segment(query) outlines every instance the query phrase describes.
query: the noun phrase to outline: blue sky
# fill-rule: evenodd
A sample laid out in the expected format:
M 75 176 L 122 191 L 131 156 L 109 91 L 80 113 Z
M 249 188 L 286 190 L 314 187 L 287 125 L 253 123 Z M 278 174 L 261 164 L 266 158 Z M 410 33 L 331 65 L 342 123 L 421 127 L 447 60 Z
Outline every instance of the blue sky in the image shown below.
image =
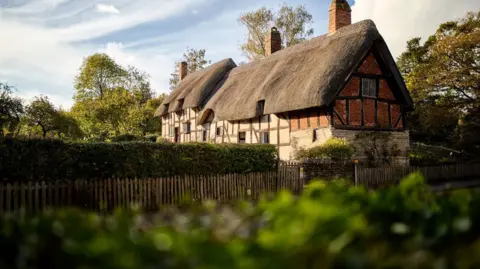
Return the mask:
M 207 49 L 207 59 L 214 61 L 229 57 L 237 62 L 245 60 L 239 49 L 240 44 L 246 39 L 246 33 L 237 20 L 240 14 L 257 9 L 262 6 L 277 7 L 284 2 L 291 5 L 304 5 L 313 14 L 315 35 L 321 35 L 327 31 L 329 0 L 154 0 L 0 0 L 0 81 L 7 81 L 18 88 L 18 94 L 27 100 L 40 94 L 47 95 L 56 105 L 68 108 L 73 102 L 73 81 L 83 57 L 96 52 L 105 52 L 122 65 L 134 65 L 150 74 L 153 88 L 159 93 L 168 91 L 168 79 L 175 61 L 179 60 L 187 47 Z M 439 23 L 464 16 L 466 12 L 480 10 L 480 1 L 464 0 L 355 0 L 351 0 L 354 22 L 364 19 L 373 19 L 395 56 L 402 52 L 408 39 L 418 36 L 425 37 L 433 32 Z

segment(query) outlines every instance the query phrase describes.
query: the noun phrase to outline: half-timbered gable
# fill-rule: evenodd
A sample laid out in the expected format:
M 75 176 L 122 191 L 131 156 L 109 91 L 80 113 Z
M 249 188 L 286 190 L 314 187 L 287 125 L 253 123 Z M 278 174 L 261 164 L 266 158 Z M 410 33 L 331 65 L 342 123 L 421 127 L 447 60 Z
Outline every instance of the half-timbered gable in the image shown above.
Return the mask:
M 345 85 L 336 97 L 332 107 L 332 125 L 336 128 L 359 130 L 380 130 L 389 131 L 393 130 L 400 131 L 405 129 L 405 106 L 408 105 L 408 100 L 404 100 L 388 67 L 378 55 L 375 47 L 372 47 L 366 54 L 360 62 L 359 65 L 349 77 Z

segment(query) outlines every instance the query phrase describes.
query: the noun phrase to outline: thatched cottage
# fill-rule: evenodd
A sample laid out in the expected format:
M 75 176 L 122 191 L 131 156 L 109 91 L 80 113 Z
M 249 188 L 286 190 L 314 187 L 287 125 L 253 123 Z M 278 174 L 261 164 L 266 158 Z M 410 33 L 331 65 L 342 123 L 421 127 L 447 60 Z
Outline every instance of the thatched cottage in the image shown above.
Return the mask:
M 163 136 L 173 142 L 252 143 L 264 143 L 277 145 L 281 159 L 293 159 L 298 148 L 309 148 L 323 143 L 331 137 L 345 138 L 353 143 L 359 133 L 379 133 L 388 134 L 388 141 L 394 143 L 400 156 L 406 156 L 409 142 L 409 133 L 406 129 L 405 113 L 412 108 L 412 101 L 402 77 L 384 40 L 371 20 L 351 24 L 351 8 L 345 0 L 333 0 L 329 12 L 329 33 L 282 50 L 280 34 L 274 27 L 266 38 L 267 57 L 238 67 L 232 59 L 224 59 L 203 70 L 187 75 L 186 62 L 179 65 L 180 84 L 165 100 L 155 113 L 162 118 Z

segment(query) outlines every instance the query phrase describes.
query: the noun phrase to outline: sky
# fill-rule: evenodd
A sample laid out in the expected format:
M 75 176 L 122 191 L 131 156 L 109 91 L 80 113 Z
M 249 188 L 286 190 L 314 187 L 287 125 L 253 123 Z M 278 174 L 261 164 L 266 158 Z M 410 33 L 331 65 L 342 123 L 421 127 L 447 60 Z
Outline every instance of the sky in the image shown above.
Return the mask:
M 97 52 L 105 52 L 121 65 L 132 65 L 150 74 L 152 86 L 157 93 L 169 93 L 168 82 L 176 61 L 180 60 L 186 48 L 207 49 L 206 58 L 214 62 L 226 58 L 233 58 L 237 63 L 246 59 L 239 48 L 246 37 L 246 32 L 236 19 L 243 13 L 265 6 L 275 8 L 284 3 L 295 6 L 304 5 L 313 16 L 315 36 L 327 33 L 329 0 L 134 0 L 0 0 L 0 80 L 16 87 L 19 95 L 29 102 L 34 96 L 47 95 L 55 105 L 68 109 L 73 104 L 74 80 L 84 57 Z M 440 23 L 461 18 L 469 11 L 479 11 L 480 1 L 470 0 L 348 0 L 352 6 L 353 23 L 365 19 L 373 19 L 395 57 L 403 51 L 407 40 L 416 37 L 426 37 L 434 33 Z

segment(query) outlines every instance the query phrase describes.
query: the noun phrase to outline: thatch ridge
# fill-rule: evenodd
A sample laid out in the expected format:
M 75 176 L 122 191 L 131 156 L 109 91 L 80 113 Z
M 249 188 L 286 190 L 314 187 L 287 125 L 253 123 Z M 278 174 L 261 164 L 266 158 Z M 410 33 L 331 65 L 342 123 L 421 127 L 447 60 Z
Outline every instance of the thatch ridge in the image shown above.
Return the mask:
M 228 58 L 215 63 L 206 68 L 187 75 L 179 84 L 179 86 L 167 97 L 156 111 L 154 116 L 162 116 L 168 113 L 175 112 L 178 108 L 179 102 L 183 100 L 182 109 L 198 107 L 202 105 L 202 102 L 206 102 L 206 97 L 211 95 L 211 92 L 222 78 L 224 78 L 226 73 L 230 70 L 237 66 L 232 59 Z
M 372 20 L 367 20 L 342 28 L 331 35 L 324 35 L 301 43 L 278 52 L 267 58 L 234 68 L 230 73 L 225 82 L 203 109 L 213 109 L 218 120 L 237 120 L 255 118 L 257 102 L 261 100 L 265 100 L 264 114 L 271 114 L 324 106 L 329 104 L 354 68 L 372 45 L 375 40 L 383 40 Z
M 408 106 L 412 103 L 403 80 L 387 47 L 374 22 L 370 20 L 366 20 L 341 28 L 332 34 L 320 36 L 277 52 L 267 58 L 248 63 L 237 67 L 231 60 L 214 64 L 212 69 L 219 70 L 214 76 L 211 72 L 195 72 L 180 85 L 164 103 L 170 103 L 169 112 L 176 110 L 172 106 L 173 102 L 185 98 L 183 108 L 198 106 L 202 109 L 198 118 L 201 119 L 204 112 L 211 110 L 215 113 L 216 119 L 229 121 L 249 119 L 258 116 L 256 108 L 259 101 L 265 101 L 264 114 L 273 114 L 329 105 L 344 85 L 349 76 L 360 62 L 372 46 L 377 46 L 385 59 L 404 97 L 404 102 Z M 200 85 L 203 90 L 198 91 L 196 86 L 207 73 L 211 75 L 210 81 L 216 81 L 216 85 L 202 82 Z M 165 108 L 161 114 L 167 113 Z

